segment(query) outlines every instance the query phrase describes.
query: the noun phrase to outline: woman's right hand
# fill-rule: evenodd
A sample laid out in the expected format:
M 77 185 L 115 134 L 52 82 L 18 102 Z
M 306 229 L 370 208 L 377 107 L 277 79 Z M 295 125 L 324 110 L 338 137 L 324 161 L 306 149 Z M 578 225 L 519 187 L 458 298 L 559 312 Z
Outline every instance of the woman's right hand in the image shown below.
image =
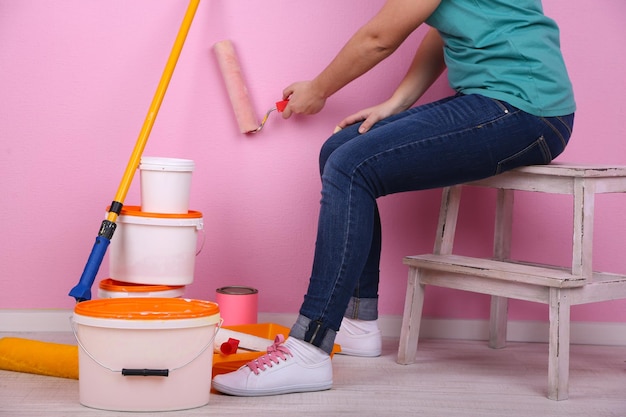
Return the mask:
M 282 115 L 283 119 L 288 119 L 293 114 L 303 114 L 310 115 L 315 114 L 322 110 L 326 102 L 326 100 L 315 86 L 314 81 L 301 81 L 292 84 L 283 90 L 283 99 L 289 99 L 289 102 Z

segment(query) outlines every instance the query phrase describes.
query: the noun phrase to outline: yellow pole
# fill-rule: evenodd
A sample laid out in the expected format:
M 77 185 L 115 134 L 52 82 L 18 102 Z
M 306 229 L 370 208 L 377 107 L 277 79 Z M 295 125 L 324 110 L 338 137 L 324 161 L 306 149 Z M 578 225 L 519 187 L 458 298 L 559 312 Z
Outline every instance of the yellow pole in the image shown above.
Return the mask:
M 173 73 L 192 22 L 199 4 L 200 0 L 191 0 L 186 11 L 185 15 L 159 83 L 136 143 L 115 196 L 114 201 L 123 204 L 133 179 L 135 173 L 139 165 L 141 157 L 147 143 L 148 138 L 153 126 Z M 107 216 L 107 220 L 114 222 L 117 220 L 118 214 L 110 210 Z

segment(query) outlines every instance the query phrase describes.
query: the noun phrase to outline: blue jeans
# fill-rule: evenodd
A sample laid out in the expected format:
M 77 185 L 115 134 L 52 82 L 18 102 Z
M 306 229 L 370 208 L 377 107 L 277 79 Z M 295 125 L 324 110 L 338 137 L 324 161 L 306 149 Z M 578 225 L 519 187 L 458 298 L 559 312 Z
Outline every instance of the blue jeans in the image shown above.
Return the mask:
M 309 285 L 296 322 L 289 335 L 304 340 L 330 353 L 343 316 L 365 320 L 376 320 L 377 314 L 381 228 L 376 199 L 389 194 L 448 186 L 489 177 L 525 165 L 548 164 L 565 149 L 571 134 L 574 114 L 558 117 L 538 117 L 524 112 L 504 102 L 477 95 L 458 95 L 414 108 L 380 121 L 366 134 L 358 134 L 358 123 L 348 127 L 330 137 L 321 149 L 320 158 L 322 193 L 314 260 Z

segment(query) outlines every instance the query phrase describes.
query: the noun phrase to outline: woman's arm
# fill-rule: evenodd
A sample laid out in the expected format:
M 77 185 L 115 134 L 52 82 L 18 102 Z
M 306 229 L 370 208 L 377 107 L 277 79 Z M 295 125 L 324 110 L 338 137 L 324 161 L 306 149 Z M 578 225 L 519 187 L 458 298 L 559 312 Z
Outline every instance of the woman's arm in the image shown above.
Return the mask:
M 431 27 L 421 43 L 406 75 L 393 94 L 390 100 L 394 101 L 401 111 L 405 110 L 412 106 L 428 89 L 437 79 L 441 75 L 445 68 L 443 49 L 443 41 L 438 31 Z
M 376 122 L 405 110 L 412 106 L 436 80 L 446 68 L 443 56 L 443 42 L 437 30 L 432 27 L 425 36 L 418 49 L 410 67 L 402 81 L 389 99 L 382 103 L 359 111 L 345 118 L 338 124 L 338 128 L 343 128 L 349 125 L 362 121 L 359 131 L 363 133 L 369 130 Z
M 319 112 L 323 107 L 327 98 L 352 81 L 365 73 L 393 53 L 406 38 L 429 17 L 439 4 L 441 0 L 388 0 L 376 15 L 355 33 L 326 68 L 313 80 L 295 83 L 284 89 L 283 98 L 290 98 L 290 102 L 283 114 L 284 119 L 290 117 L 291 113 L 313 114 Z

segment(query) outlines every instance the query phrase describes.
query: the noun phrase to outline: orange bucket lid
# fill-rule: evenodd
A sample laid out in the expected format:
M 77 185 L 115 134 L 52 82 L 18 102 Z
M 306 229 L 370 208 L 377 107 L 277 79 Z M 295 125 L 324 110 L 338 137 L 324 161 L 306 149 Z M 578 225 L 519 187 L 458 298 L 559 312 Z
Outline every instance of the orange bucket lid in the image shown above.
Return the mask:
M 141 211 L 141 206 L 124 206 L 119 214 L 122 216 L 126 215 L 129 216 L 148 217 L 153 218 L 176 219 L 187 219 L 202 218 L 202 213 L 198 211 L 190 210 L 186 213 L 157 213 L 147 212 Z M 106 210 L 110 212 L 110 206 L 107 206 Z
M 144 292 L 163 291 L 174 290 L 179 289 L 184 287 L 184 285 L 175 286 L 161 285 L 155 285 L 131 283 L 124 282 L 115 280 L 111 278 L 103 279 L 99 284 L 99 288 L 106 291 L 125 292 L 131 292 L 137 293 Z
M 213 302 L 201 300 L 174 298 L 111 298 L 86 301 L 78 303 L 75 307 L 74 311 L 77 315 L 106 319 L 139 320 L 162 320 L 189 319 L 216 315 L 220 312 L 218 305 Z

